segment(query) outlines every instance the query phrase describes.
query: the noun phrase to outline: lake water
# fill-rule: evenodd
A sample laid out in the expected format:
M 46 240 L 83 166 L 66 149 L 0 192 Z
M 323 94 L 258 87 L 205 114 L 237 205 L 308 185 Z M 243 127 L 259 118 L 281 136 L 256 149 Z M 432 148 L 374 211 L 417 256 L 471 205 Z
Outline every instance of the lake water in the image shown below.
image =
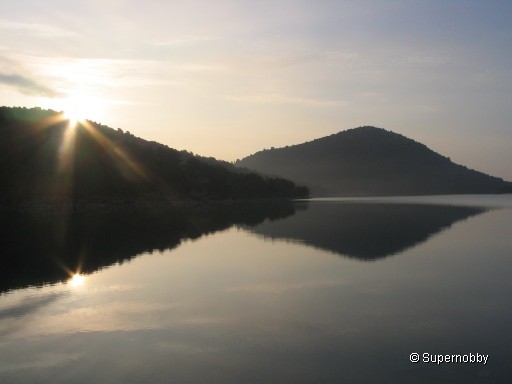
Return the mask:
M 39 210 L 31 213 L 3 212 L 1 220 L 0 323 L 0 383 L 438 383 L 510 383 L 512 294 L 512 195 L 362 199 L 331 199 L 255 205 L 230 204 L 174 211 L 141 208 L 133 211 L 72 213 Z M 435 355 L 487 356 L 487 363 L 433 363 L 421 361 L 424 353 Z M 421 355 L 418 364 L 410 361 L 411 352 Z M 78 271 L 82 277 L 68 278 Z

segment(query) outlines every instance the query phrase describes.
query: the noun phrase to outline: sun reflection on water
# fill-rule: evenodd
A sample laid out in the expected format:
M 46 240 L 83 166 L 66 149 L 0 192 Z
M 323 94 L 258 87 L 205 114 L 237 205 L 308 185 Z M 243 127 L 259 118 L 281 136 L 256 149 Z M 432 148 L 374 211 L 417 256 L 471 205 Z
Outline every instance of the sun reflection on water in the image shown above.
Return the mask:
M 73 287 L 79 287 L 84 285 L 85 283 L 85 276 L 84 276 L 80 274 L 74 274 L 68 281 L 68 285 L 69 285 Z

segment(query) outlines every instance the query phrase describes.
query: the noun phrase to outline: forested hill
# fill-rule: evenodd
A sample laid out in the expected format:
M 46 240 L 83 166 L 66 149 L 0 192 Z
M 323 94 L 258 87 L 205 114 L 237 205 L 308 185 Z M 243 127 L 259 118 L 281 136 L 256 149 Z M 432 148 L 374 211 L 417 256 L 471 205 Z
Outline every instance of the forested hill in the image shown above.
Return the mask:
M 83 200 L 124 201 L 137 199 L 194 200 L 250 199 L 261 198 L 291 198 L 307 196 L 308 190 L 282 178 L 276 177 L 266 177 L 250 172 L 242 172 L 229 163 L 194 155 L 185 151 L 179 151 L 158 143 L 144 140 L 120 129 L 116 130 L 90 121 L 83 122 L 71 127 L 61 113 L 50 110 L 0 107 L 0 204 L 13 204 L 29 201 L 79 201 Z
M 348 130 L 301 144 L 282 148 L 261 151 L 236 162 L 236 165 L 272 175 L 278 175 L 308 186 L 313 197 L 320 196 L 362 196 L 491 193 L 512 193 L 512 183 L 465 167 L 454 163 L 448 158 L 433 151 L 424 145 L 401 135 L 379 128 L 367 126 Z

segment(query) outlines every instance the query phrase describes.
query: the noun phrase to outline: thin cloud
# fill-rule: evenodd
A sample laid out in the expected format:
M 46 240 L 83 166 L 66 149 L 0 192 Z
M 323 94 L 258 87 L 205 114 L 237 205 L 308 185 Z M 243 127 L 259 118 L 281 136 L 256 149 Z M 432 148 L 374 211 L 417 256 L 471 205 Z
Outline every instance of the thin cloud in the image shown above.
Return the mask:
M 293 104 L 309 106 L 341 106 L 346 105 L 346 102 L 338 100 L 329 100 L 309 98 L 293 97 L 277 94 L 266 94 L 264 95 L 236 96 L 228 96 L 227 99 L 230 100 L 242 102 L 262 104 Z
M 25 33 L 38 37 L 43 38 L 70 37 L 78 35 L 75 31 L 73 31 L 53 25 L 37 23 L 30 23 L 16 22 L 3 19 L 0 19 L 0 29 L 10 30 L 18 32 Z
M 219 39 L 215 36 L 184 36 L 184 37 L 167 40 L 163 40 L 157 41 L 150 43 L 154 46 L 159 47 L 171 47 L 188 46 L 208 42 L 213 41 Z
M 64 95 L 62 93 L 48 87 L 26 76 L 19 74 L 10 74 L 0 73 L 0 84 L 4 84 L 16 88 L 20 92 L 27 95 L 40 96 L 52 98 L 62 97 Z
M 179 69 L 190 72 L 209 72 L 220 71 L 225 69 L 227 68 L 219 65 L 197 64 L 185 64 L 187 65 L 182 65 L 178 67 Z

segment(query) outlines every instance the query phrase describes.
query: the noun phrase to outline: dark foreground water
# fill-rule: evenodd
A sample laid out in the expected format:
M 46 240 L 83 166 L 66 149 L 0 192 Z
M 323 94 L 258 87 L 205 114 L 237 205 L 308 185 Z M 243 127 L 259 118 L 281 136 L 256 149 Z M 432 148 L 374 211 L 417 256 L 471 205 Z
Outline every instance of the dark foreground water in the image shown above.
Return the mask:
M 510 383 L 512 299 L 512 196 L 499 196 L 328 200 L 254 206 L 230 205 L 176 211 L 146 210 L 111 212 L 67 213 L 50 211 L 1 213 L 0 313 L 0 383 L 434 383 Z M 487 356 L 486 363 L 424 363 L 424 355 L 460 355 L 461 360 Z M 421 362 L 411 363 L 410 354 L 418 352 Z M 83 275 L 69 280 L 79 270 Z

